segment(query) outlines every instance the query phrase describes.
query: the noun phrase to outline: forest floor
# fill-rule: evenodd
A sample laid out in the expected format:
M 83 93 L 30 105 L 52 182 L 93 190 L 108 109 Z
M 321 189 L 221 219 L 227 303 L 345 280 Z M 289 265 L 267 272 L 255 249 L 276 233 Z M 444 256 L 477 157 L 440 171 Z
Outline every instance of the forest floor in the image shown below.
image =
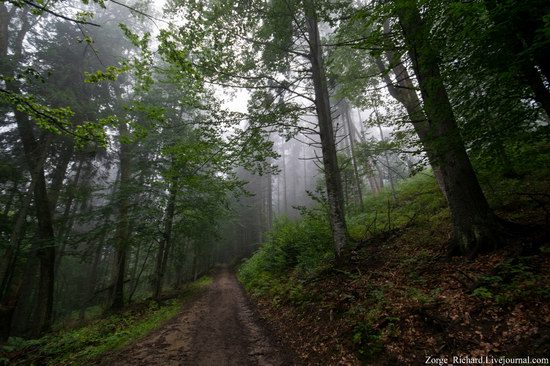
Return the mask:
M 530 364 L 521 360 L 527 357 L 543 359 L 542 364 L 547 364 L 550 353 L 550 225 L 550 187 L 548 179 L 542 179 L 524 184 L 504 192 L 500 201 L 495 199 L 495 211 L 500 218 L 519 224 L 522 230 L 512 231 L 502 238 L 498 249 L 481 253 L 474 259 L 447 256 L 452 230 L 452 222 L 449 211 L 442 204 L 439 208 L 432 205 L 434 189 L 423 184 L 400 189 L 397 203 L 388 212 L 386 225 L 377 230 L 366 230 L 343 255 L 340 266 L 328 261 L 312 269 L 303 258 L 314 255 L 284 235 L 292 231 L 289 223 L 282 228 L 266 246 L 273 253 L 289 253 L 294 262 L 285 270 L 269 272 L 269 268 L 278 268 L 274 258 L 266 255 L 243 265 L 240 274 L 259 313 L 290 347 L 304 365 L 357 366 L 422 365 L 430 356 L 433 364 L 466 364 L 466 357 L 486 360 L 482 365 L 503 364 L 503 357 L 517 364 Z M 371 226 L 384 215 L 366 217 L 362 213 L 354 220 Z M 372 211 L 383 212 L 384 199 L 372 199 L 367 207 Z M 312 219 L 306 222 L 314 228 L 317 223 Z
M 226 267 L 221 267 L 215 275 L 214 281 L 199 297 L 187 304 L 179 315 L 163 327 L 141 340 L 116 353 L 102 359 L 99 364 L 117 366 L 164 365 L 294 365 L 292 353 L 279 341 L 275 337 L 255 314 L 234 274 Z
M 299 303 L 287 299 L 276 301 L 269 297 L 253 297 L 259 313 L 293 350 L 303 365 L 359 366 L 424 365 L 428 356 L 449 360 L 443 364 L 451 364 L 453 357 L 513 357 L 548 357 L 550 353 L 550 255 L 511 253 L 514 248 L 507 247 L 492 253 L 484 253 L 471 262 L 458 257 L 446 261 L 437 250 L 437 243 L 430 246 L 426 239 L 422 243 L 425 249 L 422 253 L 415 244 L 416 230 L 410 230 L 385 242 L 381 242 L 358 249 L 358 262 L 337 270 L 329 269 L 313 279 L 296 286 L 301 293 Z M 496 364 L 496 361 L 481 364 Z

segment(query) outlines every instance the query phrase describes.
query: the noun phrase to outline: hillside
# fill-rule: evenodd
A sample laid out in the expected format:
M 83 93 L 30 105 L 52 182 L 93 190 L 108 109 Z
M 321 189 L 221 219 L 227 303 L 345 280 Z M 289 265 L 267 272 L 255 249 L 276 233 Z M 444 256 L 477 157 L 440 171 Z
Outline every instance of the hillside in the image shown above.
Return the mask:
M 354 365 L 358 364 L 379 365 L 422 365 L 428 356 L 448 358 L 456 357 L 547 357 L 550 352 L 550 240 L 543 228 L 547 224 L 548 214 L 538 197 L 548 198 L 548 180 L 531 180 L 528 192 L 502 192 L 498 209 L 500 215 L 526 225 L 521 232 L 511 233 L 497 251 L 482 253 L 472 260 L 462 257 L 447 257 L 447 248 L 451 233 L 449 214 L 432 178 L 425 176 L 418 176 L 398 186 L 397 202 L 392 202 L 389 193 L 368 199 L 369 214 L 357 214 L 349 220 L 354 223 L 350 229 L 356 240 L 354 247 L 346 253 L 341 265 L 334 265 L 328 247 L 321 250 L 319 234 L 315 226 L 323 226 L 321 216 L 312 214 L 295 223 L 285 222 L 278 226 L 261 249 L 241 267 L 240 276 L 248 290 L 254 297 L 264 316 L 288 341 L 306 364 Z M 312 244 L 316 244 L 315 259 L 310 258 Z M 512 182 L 503 180 L 499 187 L 510 187 Z

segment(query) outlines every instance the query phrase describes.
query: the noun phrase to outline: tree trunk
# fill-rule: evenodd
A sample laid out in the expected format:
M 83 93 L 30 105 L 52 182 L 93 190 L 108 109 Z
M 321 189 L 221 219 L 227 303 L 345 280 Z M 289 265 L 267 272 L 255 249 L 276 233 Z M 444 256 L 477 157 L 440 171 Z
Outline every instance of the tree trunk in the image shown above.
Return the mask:
M 395 201 L 397 200 L 395 188 L 394 178 L 392 169 L 390 163 L 388 151 L 384 151 L 384 155 L 386 166 L 388 173 L 388 178 L 390 185 L 391 192 L 393 200 Z M 378 111 L 376 105 L 374 109 L 380 136 L 381 142 L 385 142 L 385 137 L 380 123 Z
M 172 237 L 172 228 L 175 211 L 175 205 L 178 187 L 176 179 L 175 177 L 170 186 L 168 199 L 165 216 L 163 236 L 160 243 L 157 257 L 155 275 L 155 284 L 154 293 L 153 298 L 159 302 L 163 287 L 166 268 Z
M 375 175 L 375 180 L 377 184 L 379 192 L 380 191 L 384 188 L 384 175 L 382 170 L 376 160 L 371 158 L 370 161 L 372 165 L 378 174 L 379 175 Z
M 550 11 L 549 1 L 543 0 L 517 2 L 514 6 L 494 0 L 484 0 L 490 18 L 498 29 L 502 47 L 511 50 L 516 57 L 513 64 L 518 66 L 521 74 L 534 93 L 534 98 L 550 117 L 550 92 L 541 76 L 544 75 L 546 82 L 550 82 L 550 53 L 548 45 L 548 34 L 544 31 L 545 25 L 545 17 Z M 519 11 L 518 6 L 522 6 L 529 11 Z
M 17 195 L 18 195 L 19 179 L 20 178 L 16 178 L 11 189 L 9 190 L 10 194 L 3 211 L 2 215 L 6 221 L 7 219 L 8 221 L 9 213 Z
M 287 175 L 286 164 L 285 147 L 285 143 L 283 140 L 282 145 L 282 150 L 281 154 L 282 162 L 282 171 L 283 183 L 282 181 L 283 189 L 283 208 L 284 214 L 288 216 L 288 202 L 287 181 Z
M 425 146 L 434 153 L 435 157 L 440 163 L 454 225 L 454 238 L 461 253 L 473 256 L 480 250 L 495 248 L 499 240 L 498 230 L 500 226 L 498 220 L 490 208 L 480 186 L 463 144 L 439 68 L 437 51 L 429 44 L 429 30 L 425 24 L 415 3 L 401 0 L 397 12 L 409 54 L 417 77 L 424 103 L 424 109 L 429 122 L 429 129 L 427 135 L 422 140 Z
M 267 209 L 267 213 L 266 220 L 267 218 L 266 227 L 266 231 L 267 231 L 271 230 L 272 226 L 273 218 L 273 207 L 272 196 L 273 192 L 272 181 L 272 176 L 271 172 L 269 172 L 266 177 L 267 186 L 266 201 Z
M 22 283 L 21 279 L 14 279 L 16 259 L 19 253 L 24 227 L 24 221 L 27 214 L 20 211 L 14 228 L 8 249 L 5 254 L 6 260 L 6 266 L 3 272 L 2 285 L 0 295 L 0 343 L 6 340 L 10 337 L 14 313 L 17 304 L 20 298 Z M 29 192 L 29 199 L 28 206 L 30 206 L 30 200 L 32 196 Z M 14 231 L 18 236 L 14 238 Z
M 34 205 L 38 222 L 38 252 L 40 277 L 39 282 L 39 295 L 41 300 L 37 310 L 37 320 L 33 327 L 33 335 L 38 335 L 49 330 L 51 326 L 53 302 L 54 277 L 53 273 L 55 258 L 54 233 L 43 166 L 44 155 L 51 138 L 49 137 L 39 143 L 35 139 L 33 129 L 27 116 L 15 108 L 14 113 L 20 137 L 22 142 L 26 160 L 31 176 L 35 182 L 31 184 L 33 188 Z M 0 56 L 0 66 L 2 73 L 11 74 L 14 70 L 8 63 L 8 57 L 9 25 L 13 13 L 8 12 L 4 4 L 0 4 Z M 12 63 L 16 63 L 21 59 L 24 39 L 31 26 L 28 17 L 28 7 L 19 12 L 20 27 L 13 38 L 13 52 Z M 21 288 L 18 284 L 13 291 L 7 290 L 16 297 L 7 300 L 10 306 L 17 304 Z M 4 304 L 2 304 L 1 318 L 4 322 L 10 322 L 14 312 L 8 309 L 4 314 Z M 11 92 L 19 94 L 19 87 L 13 82 L 8 82 L 5 87 Z M 9 323 L 1 335 L 9 334 Z M 26 216 L 26 212 L 20 215 L 22 225 Z M 20 234 L 16 241 L 22 239 Z
M 352 125 L 349 104 L 345 100 L 345 107 L 343 112 L 344 114 L 344 119 L 347 126 L 348 131 L 348 135 L 350 143 L 350 154 L 352 162 L 353 168 L 354 177 L 356 186 L 357 194 L 357 199 L 361 211 L 364 211 L 364 206 L 362 189 L 361 178 L 359 174 L 358 165 L 357 160 L 355 154 L 355 139 L 354 128 Z
M 55 253 L 55 245 L 53 225 L 44 172 L 43 167 L 37 166 L 41 161 L 40 152 L 40 145 L 36 142 L 32 128 L 26 116 L 20 112 L 15 112 L 18 129 L 23 145 L 28 166 L 31 172 L 38 171 L 36 184 L 34 188 L 34 201 L 38 226 L 37 236 L 40 243 L 37 252 L 37 256 L 39 260 L 39 278 L 38 295 L 41 300 L 38 304 L 37 313 L 37 319 L 32 331 L 32 336 L 37 336 L 50 330 L 51 326 L 53 303 L 54 277 Z
M 85 284 L 85 291 L 83 291 L 81 297 L 80 302 L 79 321 L 83 322 L 85 319 L 85 314 L 91 300 L 92 300 L 97 283 L 98 276 L 99 272 L 99 265 L 103 248 L 104 234 L 96 247 L 93 261 L 88 271 L 87 280 Z
M 52 183 L 49 190 L 50 204 L 52 213 L 54 213 L 56 208 L 59 195 L 61 191 L 66 174 L 68 166 L 73 156 L 74 148 L 74 141 L 71 137 L 69 140 L 65 139 L 60 157 L 53 174 Z
M 70 190 L 66 201 L 62 218 L 59 220 L 58 237 L 61 242 L 58 249 L 57 254 L 56 263 L 54 272 L 56 276 L 57 276 L 65 250 L 67 244 L 68 236 L 71 230 L 73 223 L 73 217 L 71 217 L 71 211 L 73 206 L 73 202 L 75 197 L 75 191 L 80 179 L 84 159 L 81 159 L 78 165 L 76 173 L 74 179 L 71 184 L 71 190 Z M 55 204 L 52 204 L 52 211 L 55 206 Z
M 324 171 L 330 215 L 330 220 L 336 256 L 339 257 L 342 250 L 347 244 L 347 230 L 345 217 L 344 202 L 341 177 L 338 165 L 334 134 L 327 81 L 323 61 L 322 48 L 318 26 L 315 4 L 313 0 L 309 0 L 305 4 L 307 31 L 309 38 L 311 68 L 315 95 L 315 104 L 319 125 L 319 131 L 322 149 Z
M 137 290 L 139 283 L 141 277 L 147 266 L 147 263 L 150 255 L 153 250 L 152 249 L 153 244 L 154 246 L 154 242 L 151 242 L 149 246 L 146 250 L 145 257 L 142 262 L 140 270 L 136 273 L 135 279 L 133 278 L 125 282 L 130 282 L 130 283 L 134 282 L 134 284 L 131 288 L 128 298 L 128 302 L 131 302 L 136 290 Z M 136 267 L 137 269 L 138 259 L 140 258 L 136 258 Z
M 8 34 L 9 36 L 9 16 L 7 8 L 4 2 L 1 2 L 0 5 L 0 71 L 4 72 L 3 71 L 4 63 L 8 61 L 4 58 L 8 51 L 9 39 Z
M 415 90 L 414 85 L 411 80 L 408 71 L 399 58 L 398 60 L 393 52 L 387 51 L 386 55 L 396 79 L 395 85 L 387 73 L 387 70 L 381 58 L 376 58 L 376 63 L 383 77 L 391 96 L 404 106 L 407 112 L 408 117 L 421 141 L 427 140 L 430 128 L 430 125 L 422 107 L 422 104 Z M 424 146 L 437 183 L 444 197 L 448 201 L 447 194 L 443 178 L 443 174 L 439 166 L 440 162 L 436 158 L 434 152 L 428 149 Z M 385 33 L 389 33 L 389 29 L 385 28 Z
M 526 82 L 531 88 L 534 94 L 534 98 L 540 105 L 544 110 L 549 117 L 550 115 L 550 92 L 546 87 L 538 71 L 534 66 L 528 65 L 521 65 L 522 72 Z
M 47 144 L 43 144 L 41 154 L 42 156 L 40 161 L 35 168 L 31 175 L 31 182 L 23 199 L 19 210 L 17 213 L 15 221 L 11 232 L 9 245 L 3 255 L 2 262 L 2 281 L 0 287 L 0 301 L 3 302 L 8 295 L 7 294 L 10 290 L 16 265 L 16 260 L 19 253 L 21 243 L 23 239 L 27 215 L 31 205 L 33 195 L 38 179 L 39 169 L 36 169 L 42 167 L 47 154 Z
M 127 252 L 129 236 L 129 220 L 128 216 L 129 212 L 129 190 L 131 175 L 131 146 L 123 140 L 129 136 L 129 132 L 126 123 L 121 122 L 119 126 L 120 155 L 120 177 L 118 214 L 117 225 L 115 236 L 115 251 L 116 249 L 115 267 L 113 277 L 113 289 L 112 302 L 110 308 L 111 311 L 118 311 L 122 309 L 124 305 L 124 288 L 126 268 Z
M 192 272 L 192 280 L 195 281 L 197 280 L 198 276 L 198 263 L 197 265 L 198 260 L 198 256 L 197 249 L 195 248 L 193 253 Z M 195 242 L 194 245 L 197 245 Z
M 188 248 L 188 240 L 184 239 L 182 239 L 183 242 L 180 249 L 181 251 L 179 255 L 177 256 L 175 266 L 176 279 L 175 284 L 175 289 L 179 290 L 182 286 L 184 281 L 184 267 L 186 260 L 186 256 L 185 256 L 187 248 Z

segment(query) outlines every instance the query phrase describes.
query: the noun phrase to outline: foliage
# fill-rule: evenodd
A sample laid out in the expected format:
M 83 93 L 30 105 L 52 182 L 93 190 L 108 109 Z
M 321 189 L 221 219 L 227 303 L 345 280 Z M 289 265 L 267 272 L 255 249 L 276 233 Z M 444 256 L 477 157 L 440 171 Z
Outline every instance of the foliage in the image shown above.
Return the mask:
M 310 212 L 300 220 L 293 222 L 285 218 L 279 218 L 259 250 L 240 267 L 239 274 L 240 278 L 247 289 L 256 294 L 261 295 L 271 294 L 281 299 L 300 299 L 300 283 L 287 283 L 285 279 L 291 271 L 300 279 L 311 275 L 333 258 L 330 229 L 324 214 Z
M 353 330 L 353 341 L 357 346 L 359 355 L 366 360 L 372 359 L 378 355 L 383 349 L 379 332 L 373 328 L 370 324 L 366 323 L 362 323 L 355 326 Z
M 279 218 L 258 251 L 242 265 L 239 272 L 240 278 L 248 290 L 261 296 L 270 295 L 279 298 L 292 297 L 292 291 L 297 290 L 298 283 L 290 277 L 299 279 L 310 278 L 330 264 L 332 260 L 329 225 L 323 210 L 306 209 L 300 219 L 294 222 L 284 218 Z M 417 225 L 423 222 L 429 225 L 436 225 L 442 217 L 447 217 L 443 198 L 431 174 L 421 173 L 397 185 L 397 201 L 393 201 L 390 190 L 386 190 L 376 196 L 372 195 L 365 197 L 365 206 L 369 208 L 368 212 L 362 212 L 349 216 L 349 231 L 352 239 L 359 241 L 404 227 L 413 223 Z
M 482 277 L 480 282 L 484 285 L 478 287 L 473 290 L 471 295 L 486 300 L 493 300 L 499 304 L 512 304 L 523 299 L 530 298 L 540 298 L 546 300 L 550 298 L 550 291 L 544 284 L 545 276 L 534 269 L 533 262 L 537 259 L 533 257 L 519 257 L 519 258 L 507 260 L 495 268 L 494 274 Z
M 431 174 L 421 173 L 397 185 L 397 201 L 393 202 L 390 192 L 384 192 L 377 197 L 367 195 L 365 206 L 387 212 L 387 204 L 391 204 L 391 219 L 385 221 L 379 214 L 380 223 L 375 230 L 364 230 L 366 213 L 350 215 L 350 229 L 359 242 L 343 266 L 336 269 L 331 265 L 320 268 L 303 281 L 290 269 L 277 276 L 263 272 L 265 282 L 241 278 L 249 290 L 271 305 L 265 314 L 287 333 L 287 340 L 294 344 L 307 363 L 321 363 L 335 354 L 343 360 L 351 349 L 361 361 L 344 364 L 412 364 L 423 357 L 424 349 L 437 349 L 445 345 L 447 352 L 468 352 L 472 354 L 518 355 L 528 350 L 541 355 L 548 354 L 548 344 L 541 340 L 540 332 L 550 311 L 548 305 L 548 246 L 542 247 L 538 255 L 518 256 L 519 242 L 493 253 L 484 254 L 472 261 L 457 258 L 445 259 L 445 246 L 450 230 L 450 217 Z M 530 188 L 544 195 L 548 190 L 548 180 L 537 171 L 510 186 L 512 181 L 493 173 L 492 184 L 503 201 L 514 206 L 504 206 L 519 222 L 542 221 L 543 208 L 532 205 L 527 201 L 518 201 L 515 192 Z M 259 268 L 246 268 L 253 263 L 270 263 L 262 247 L 240 270 L 245 273 Z M 279 289 L 299 287 L 301 301 L 289 300 L 290 292 Z M 406 226 L 413 212 L 417 212 L 413 225 Z M 317 338 L 309 340 L 312 334 L 318 334 Z M 310 354 L 312 348 L 319 357 Z
M 394 199 L 388 187 L 377 195 L 370 194 L 364 198 L 364 204 L 368 211 L 351 216 L 348 223 L 350 235 L 354 240 L 362 240 L 368 237 L 375 236 L 408 226 L 432 222 L 448 215 L 443 197 L 432 174 L 424 171 L 409 179 L 399 182 L 396 186 L 396 198 Z

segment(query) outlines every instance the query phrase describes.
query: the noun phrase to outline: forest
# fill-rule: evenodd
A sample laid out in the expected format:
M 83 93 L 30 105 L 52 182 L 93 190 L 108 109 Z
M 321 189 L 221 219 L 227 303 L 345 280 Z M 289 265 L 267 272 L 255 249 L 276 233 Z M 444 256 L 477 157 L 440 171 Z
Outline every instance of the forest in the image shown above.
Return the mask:
M 541 0 L 0 0 L 0 365 L 292 365 L 549 364 L 550 341 L 550 2 Z

